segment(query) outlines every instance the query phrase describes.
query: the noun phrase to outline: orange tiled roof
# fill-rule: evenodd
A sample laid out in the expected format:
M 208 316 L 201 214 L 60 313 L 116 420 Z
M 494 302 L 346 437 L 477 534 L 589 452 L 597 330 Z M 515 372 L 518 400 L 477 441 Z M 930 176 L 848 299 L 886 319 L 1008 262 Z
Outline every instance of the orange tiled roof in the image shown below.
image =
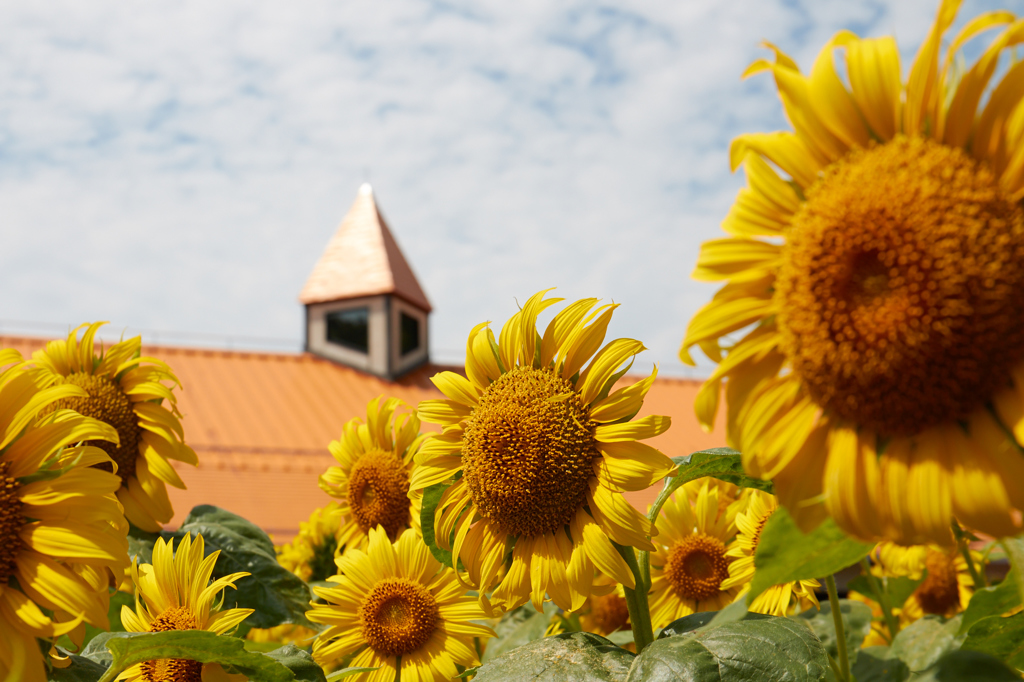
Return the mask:
M 331 499 L 317 487 L 317 476 L 335 463 L 326 445 L 340 436 L 343 424 L 354 416 L 365 417 L 366 402 L 379 395 L 395 396 L 414 406 L 422 399 L 441 396 L 428 379 L 439 369 L 460 369 L 425 365 L 393 383 L 307 354 L 271 353 L 147 346 L 142 353 L 167 361 L 184 385 L 179 397 L 187 443 L 196 450 L 200 463 L 196 469 L 173 461 L 188 490 L 169 490 L 176 513 L 171 525 L 177 525 L 195 504 L 215 504 L 253 521 L 281 542 L 291 539 L 311 512 Z M 711 435 L 701 431 L 691 408 L 700 382 L 686 379 L 659 378 L 652 386 L 640 415 L 661 414 L 672 416 L 673 424 L 667 433 L 647 441 L 671 457 L 723 444 L 723 423 Z M 16 347 L 26 357 L 45 343 L 44 339 L 0 336 L 0 347 Z M 661 486 L 625 496 L 638 508 L 645 509 Z
M 432 307 L 379 211 L 370 184 L 363 184 L 356 199 L 308 279 L 300 295 L 300 302 L 307 304 L 381 294 L 394 294 L 429 312 Z

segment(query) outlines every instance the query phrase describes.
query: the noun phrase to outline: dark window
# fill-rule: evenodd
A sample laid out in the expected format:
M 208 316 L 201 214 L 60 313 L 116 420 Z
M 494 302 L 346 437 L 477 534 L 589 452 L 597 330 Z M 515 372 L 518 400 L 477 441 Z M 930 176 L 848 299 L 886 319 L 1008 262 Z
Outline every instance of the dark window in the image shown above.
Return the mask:
M 419 320 L 402 312 L 400 314 L 400 351 L 403 356 L 417 350 L 420 346 Z
M 327 341 L 367 354 L 369 350 L 368 325 L 369 311 L 367 307 L 330 312 L 326 314 Z

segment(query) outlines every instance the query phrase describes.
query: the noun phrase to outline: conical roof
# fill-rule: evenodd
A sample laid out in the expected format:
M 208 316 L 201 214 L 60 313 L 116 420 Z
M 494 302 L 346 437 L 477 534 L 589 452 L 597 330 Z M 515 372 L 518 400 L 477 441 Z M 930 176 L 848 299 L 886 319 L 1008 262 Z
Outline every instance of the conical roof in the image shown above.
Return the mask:
M 393 294 L 428 312 L 432 309 L 430 303 L 377 207 L 371 185 L 364 183 L 360 188 L 356 199 L 310 275 L 299 297 L 303 304 L 326 302 L 380 294 Z

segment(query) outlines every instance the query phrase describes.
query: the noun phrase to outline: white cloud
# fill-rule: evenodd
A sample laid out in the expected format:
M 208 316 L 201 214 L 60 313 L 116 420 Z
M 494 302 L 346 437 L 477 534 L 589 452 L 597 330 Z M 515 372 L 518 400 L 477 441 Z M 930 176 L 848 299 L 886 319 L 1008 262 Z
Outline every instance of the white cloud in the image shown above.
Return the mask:
M 435 305 L 432 346 L 448 359 L 464 345 L 464 334 L 477 320 L 503 321 L 533 291 L 557 284 L 562 296 L 597 295 L 623 303 L 612 332 L 643 339 L 665 372 L 682 371 L 675 355 L 688 319 L 713 290 L 688 280 L 701 240 L 714 236 L 741 180 L 727 170 L 728 139 L 745 130 L 772 130 L 786 125 L 769 77 L 738 80 L 764 38 L 775 42 L 806 66 L 831 33 L 846 27 L 867 34 L 898 33 L 908 62 L 934 16 L 936 1 L 867 2 L 758 0 L 640 3 L 458 2 L 191 2 L 129 5 L 98 0 L 88 3 L 6 3 L 0 55 L 0 205 L 4 228 L 0 272 L 6 290 L 0 318 L 70 324 L 102 318 L 124 326 L 295 339 L 303 335 L 297 293 L 369 168 L 382 208 Z M 975 15 L 983 5 L 965 2 L 963 16 Z

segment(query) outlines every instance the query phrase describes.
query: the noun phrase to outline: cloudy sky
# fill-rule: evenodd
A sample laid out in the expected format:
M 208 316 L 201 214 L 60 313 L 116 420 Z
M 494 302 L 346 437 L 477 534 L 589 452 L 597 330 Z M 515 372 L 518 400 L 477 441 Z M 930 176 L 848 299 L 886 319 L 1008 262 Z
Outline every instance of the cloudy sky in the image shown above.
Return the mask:
M 114 329 L 163 330 L 163 339 L 214 346 L 298 348 L 303 334 L 299 290 L 364 180 L 372 182 L 381 208 L 434 305 L 431 342 L 437 359 L 459 361 L 468 330 L 479 320 L 503 321 L 534 291 L 554 285 L 564 297 L 596 296 L 621 302 L 611 333 L 641 339 L 650 349 L 645 358 L 673 375 L 684 372 L 676 353 L 689 318 L 715 289 L 689 280 L 701 240 L 713 237 L 743 179 L 728 172 L 727 143 L 739 132 L 777 130 L 786 125 L 770 77 L 738 78 L 749 61 L 767 54 L 758 43 L 771 39 L 808 68 L 820 45 L 839 28 L 870 36 L 896 34 L 907 66 L 932 21 L 938 0 L 726 0 L 634 2 L 406 0 L 290 3 L 247 0 L 133 3 L 5 2 L 0 10 L 0 284 L 0 331 L 51 333 L 86 320 L 108 319 Z M 998 4 L 966 1 L 959 22 Z M 1019 0 L 1000 3 L 1022 12 Z

